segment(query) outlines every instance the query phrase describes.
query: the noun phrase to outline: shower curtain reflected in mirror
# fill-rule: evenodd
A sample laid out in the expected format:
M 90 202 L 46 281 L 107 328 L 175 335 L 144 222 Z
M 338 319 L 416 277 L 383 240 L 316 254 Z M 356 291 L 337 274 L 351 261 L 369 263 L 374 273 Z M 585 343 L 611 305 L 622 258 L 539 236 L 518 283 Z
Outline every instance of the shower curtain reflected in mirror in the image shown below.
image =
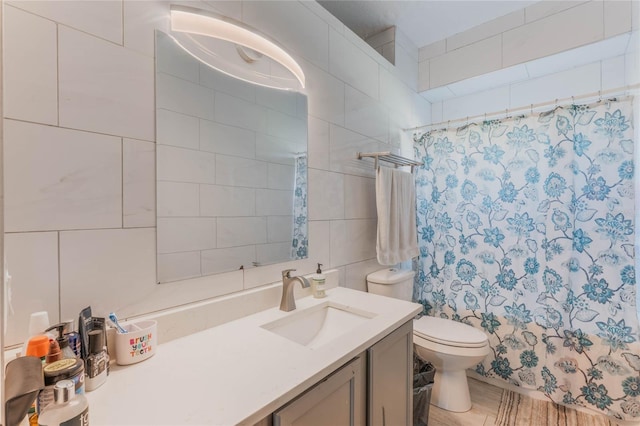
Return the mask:
M 293 214 L 293 233 L 291 253 L 291 258 L 295 260 L 307 258 L 308 252 L 307 204 L 307 157 L 305 153 L 302 155 L 298 155 L 295 159 Z
M 532 116 L 482 122 L 455 129 L 415 135 L 415 158 L 425 163 L 416 174 L 418 235 L 420 247 L 414 299 L 423 304 L 427 313 L 464 322 L 484 331 L 489 337 L 492 352 L 475 370 L 482 376 L 501 379 L 513 385 L 541 391 L 554 402 L 587 407 L 621 419 L 636 420 L 640 417 L 640 350 L 635 277 L 635 173 L 631 100 L 583 105 L 572 105 Z

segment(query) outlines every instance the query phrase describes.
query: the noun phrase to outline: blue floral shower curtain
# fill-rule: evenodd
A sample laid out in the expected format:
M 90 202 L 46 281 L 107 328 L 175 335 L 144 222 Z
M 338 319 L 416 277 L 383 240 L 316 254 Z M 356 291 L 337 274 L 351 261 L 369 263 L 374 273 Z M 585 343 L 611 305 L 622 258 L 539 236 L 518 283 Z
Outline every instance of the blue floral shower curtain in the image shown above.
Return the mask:
M 421 243 L 413 298 L 424 304 L 426 313 L 467 323 L 484 331 L 489 338 L 492 353 L 475 369 L 480 375 L 504 380 L 510 384 L 538 390 L 555 402 L 592 408 L 621 419 L 640 419 L 640 350 L 634 260 L 634 149 L 631 100 L 590 105 L 574 105 L 533 116 L 483 122 L 452 130 L 415 135 L 415 157 L 425 163 L 416 174 L 418 239 Z
M 295 158 L 293 209 L 293 231 L 291 253 L 291 258 L 295 260 L 299 259 L 303 259 L 307 257 L 308 249 L 307 211 L 307 155 L 300 155 Z

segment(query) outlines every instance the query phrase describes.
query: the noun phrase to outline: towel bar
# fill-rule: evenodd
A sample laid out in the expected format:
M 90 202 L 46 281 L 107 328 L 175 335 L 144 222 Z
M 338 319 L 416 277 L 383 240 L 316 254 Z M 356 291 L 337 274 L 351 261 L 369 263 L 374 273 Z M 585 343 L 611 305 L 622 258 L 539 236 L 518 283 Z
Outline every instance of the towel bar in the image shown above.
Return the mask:
M 389 152 L 378 152 L 366 153 L 358 152 L 357 158 L 360 159 L 367 157 L 375 158 L 375 167 L 377 170 L 380 161 L 384 161 L 395 165 L 395 167 L 402 166 L 411 166 L 411 172 L 413 172 L 415 166 L 419 166 L 423 165 L 423 163 L 403 157 L 393 153 Z

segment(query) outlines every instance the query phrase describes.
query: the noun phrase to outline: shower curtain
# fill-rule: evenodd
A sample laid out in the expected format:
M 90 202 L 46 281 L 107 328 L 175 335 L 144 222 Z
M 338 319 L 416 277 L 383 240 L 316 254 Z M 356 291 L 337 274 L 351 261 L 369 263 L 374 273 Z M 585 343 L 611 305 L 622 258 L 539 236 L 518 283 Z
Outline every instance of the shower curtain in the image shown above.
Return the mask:
M 420 248 L 413 299 L 423 304 L 425 313 L 467 323 L 486 332 L 492 352 L 475 370 L 483 376 L 501 379 L 511 384 L 541 391 L 554 402 L 591 408 L 624 420 L 640 419 L 640 351 L 634 259 L 635 228 L 633 138 L 631 100 L 572 105 L 536 115 L 471 124 L 455 130 L 436 131 L 414 136 L 415 158 L 424 162 L 416 174 L 418 235 Z
M 307 155 L 300 155 L 295 158 L 294 183 L 293 206 L 293 231 L 292 236 L 291 259 L 295 260 L 307 258 L 308 252 L 307 208 Z

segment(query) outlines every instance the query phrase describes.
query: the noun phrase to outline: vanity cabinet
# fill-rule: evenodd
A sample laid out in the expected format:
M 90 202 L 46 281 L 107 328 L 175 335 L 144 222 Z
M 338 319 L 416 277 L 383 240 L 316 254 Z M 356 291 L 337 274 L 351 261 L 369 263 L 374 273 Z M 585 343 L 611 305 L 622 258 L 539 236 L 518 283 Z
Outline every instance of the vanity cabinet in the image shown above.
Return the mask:
M 376 343 L 360 355 L 290 402 L 256 425 L 264 426 L 268 425 L 281 426 L 297 425 L 314 426 L 352 426 L 365 425 L 376 426 L 409 425 L 412 421 L 413 322 L 409 321 Z
M 273 425 L 278 426 L 293 426 L 297 425 L 312 426 L 341 425 L 364 426 L 366 421 L 366 387 L 365 360 L 363 356 L 359 356 L 327 377 L 321 382 L 273 414 Z
M 398 425 L 408 425 L 412 423 L 413 393 L 413 322 L 409 321 L 386 337 L 368 349 L 368 384 L 367 389 L 368 411 L 368 422 L 369 426 Z

